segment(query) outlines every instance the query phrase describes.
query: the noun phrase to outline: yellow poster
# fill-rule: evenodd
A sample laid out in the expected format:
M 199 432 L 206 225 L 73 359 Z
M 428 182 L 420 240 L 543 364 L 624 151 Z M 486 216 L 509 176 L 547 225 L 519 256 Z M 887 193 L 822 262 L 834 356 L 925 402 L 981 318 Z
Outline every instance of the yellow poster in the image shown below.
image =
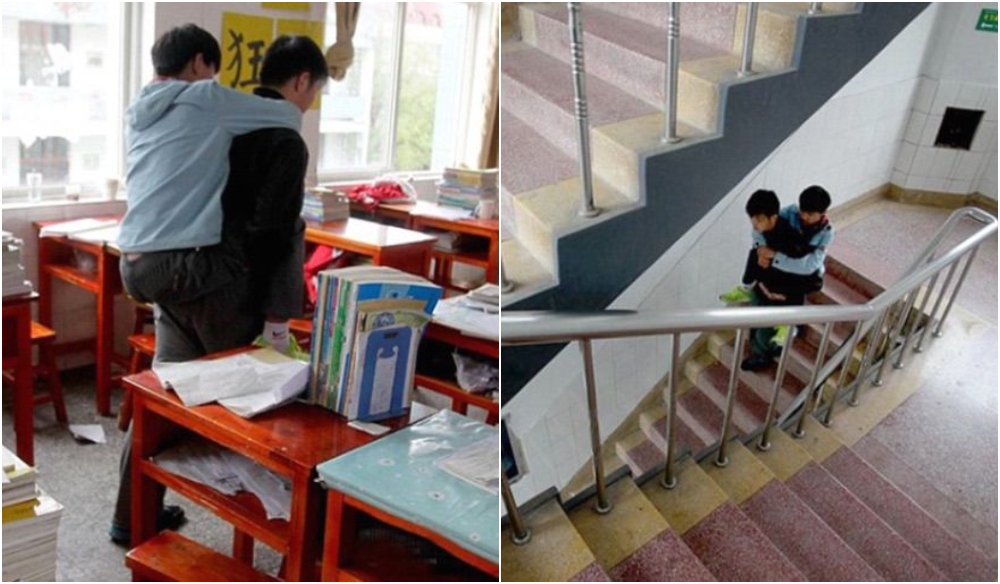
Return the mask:
M 321 50 L 325 51 L 324 38 L 324 23 L 320 22 L 303 20 L 277 19 L 277 35 L 302 35 L 307 36 L 314 40 Z M 321 96 L 317 95 L 310 109 L 319 109 Z
M 220 83 L 228 87 L 249 92 L 259 85 L 259 74 L 265 52 L 274 37 L 274 20 L 270 18 L 225 12 L 223 15 L 221 40 L 222 52 L 222 60 L 220 74 Z
M 309 12 L 309 2 L 263 2 L 262 6 L 266 9 L 287 10 Z

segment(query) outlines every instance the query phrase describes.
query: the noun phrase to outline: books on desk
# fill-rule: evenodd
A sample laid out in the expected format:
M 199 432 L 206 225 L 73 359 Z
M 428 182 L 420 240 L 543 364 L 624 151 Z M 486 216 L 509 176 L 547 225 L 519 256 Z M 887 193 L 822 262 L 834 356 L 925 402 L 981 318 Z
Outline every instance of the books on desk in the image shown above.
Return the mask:
M 499 174 L 498 169 L 475 170 L 468 169 L 446 168 L 442 174 L 442 180 L 437 183 L 438 204 L 473 211 L 483 199 L 497 199 L 499 190 Z
M 8 232 L 2 231 L 2 293 L 3 297 L 25 294 L 33 291 L 32 283 L 28 279 L 21 258 L 22 241 Z
M 323 187 L 307 188 L 304 196 L 301 216 L 306 221 L 323 223 L 345 219 L 349 218 L 350 208 L 349 200 L 344 193 Z
M 56 566 L 56 537 L 63 507 L 36 486 L 37 473 L 34 468 L 26 464 L 7 449 L 3 448 L 3 493 L 2 528 L 3 581 L 54 581 Z
M 352 420 L 375 420 L 401 415 L 409 406 L 413 381 L 416 351 L 424 329 L 442 293 L 442 289 L 422 278 L 391 268 L 378 266 L 344 268 L 324 271 L 319 274 L 316 312 L 314 316 L 309 391 L 310 401 L 328 408 Z
M 100 219 L 94 218 L 83 218 L 74 220 L 47 225 L 41 228 L 39 232 L 39 237 L 63 237 L 80 236 L 86 232 L 94 230 L 117 226 L 119 223 L 119 219 L 109 218 Z

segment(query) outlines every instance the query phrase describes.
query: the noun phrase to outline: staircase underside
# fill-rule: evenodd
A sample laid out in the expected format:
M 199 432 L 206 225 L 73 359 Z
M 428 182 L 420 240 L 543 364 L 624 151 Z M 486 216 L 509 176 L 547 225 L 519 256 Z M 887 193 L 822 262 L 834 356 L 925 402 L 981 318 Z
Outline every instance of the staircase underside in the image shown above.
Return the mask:
M 861 15 L 850 14 L 804 19 L 800 22 L 798 60 L 789 72 L 753 77 L 752 81 L 726 83 L 719 123 L 723 137 L 697 142 L 661 155 L 651 153 L 642 161 L 639 182 L 645 205 L 595 222 L 587 228 L 562 235 L 555 241 L 555 254 L 558 259 L 557 284 L 512 305 L 505 305 L 505 310 L 567 309 L 572 310 L 597 310 L 605 308 L 697 222 L 774 149 L 848 81 L 926 7 L 925 3 L 864 3 Z M 507 403 L 560 350 L 562 346 L 505 347 L 503 403 Z M 507 173 L 517 170 L 505 163 Z

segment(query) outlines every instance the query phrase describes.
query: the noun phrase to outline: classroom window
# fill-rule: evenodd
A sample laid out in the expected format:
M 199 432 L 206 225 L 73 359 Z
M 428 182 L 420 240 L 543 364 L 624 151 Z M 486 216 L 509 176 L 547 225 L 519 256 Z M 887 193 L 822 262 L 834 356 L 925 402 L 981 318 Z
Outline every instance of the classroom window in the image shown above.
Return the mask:
M 96 194 L 104 180 L 121 174 L 120 140 L 124 75 L 120 48 L 123 31 L 123 5 L 110 3 L 19 2 L 2 4 L 3 36 L 3 202 L 22 201 L 28 198 L 28 175 L 41 176 L 42 198 L 62 198 L 68 185 L 78 185 L 83 194 Z
M 456 162 L 456 153 L 463 142 L 471 96 L 473 45 L 477 21 L 492 5 L 475 3 L 363 3 L 354 39 L 355 59 L 344 80 L 329 82 L 322 100 L 318 173 L 326 179 L 348 176 L 373 176 L 389 171 L 414 172 L 439 170 Z M 336 40 L 335 3 L 328 3 L 326 39 L 331 46 Z

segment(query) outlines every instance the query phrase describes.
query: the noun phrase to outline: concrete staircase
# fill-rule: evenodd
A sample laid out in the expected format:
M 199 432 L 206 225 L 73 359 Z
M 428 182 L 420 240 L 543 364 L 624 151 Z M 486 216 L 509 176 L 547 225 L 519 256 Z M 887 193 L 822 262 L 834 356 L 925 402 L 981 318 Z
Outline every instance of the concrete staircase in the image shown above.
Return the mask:
M 689 457 L 678 466 L 678 486 L 672 490 L 663 489 L 656 478 L 639 485 L 627 476 L 609 486 L 609 495 L 614 507 L 608 515 L 597 515 L 589 500 L 566 513 L 554 499 L 526 516 L 534 537 L 526 546 L 514 546 L 503 533 L 502 578 L 514 580 L 641 581 L 995 581 L 997 577 L 997 533 L 966 512 L 926 481 L 913 481 L 905 461 L 862 441 L 850 448 L 836 434 L 810 418 L 805 439 L 795 440 L 780 430 L 773 435 L 771 451 L 763 452 L 734 440 L 730 452 L 731 464 L 723 470 L 707 460 L 698 465 Z M 882 475 L 874 467 L 894 469 Z
M 740 179 L 853 75 L 924 7 L 920 4 L 865 6 L 859 15 L 852 3 L 824 3 L 824 15 L 806 16 L 808 3 L 762 3 L 754 50 L 753 77 L 737 79 L 744 5 L 733 3 L 682 3 L 681 10 L 679 105 L 679 144 L 662 145 L 667 8 L 665 3 L 585 3 L 582 7 L 596 205 L 603 210 L 596 219 L 579 218 L 580 184 L 566 5 L 562 3 L 525 3 L 518 6 L 519 36 L 503 42 L 501 108 L 503 258 L 506 275 L 518 288 L 504 297 L 504 309 L 603 309 L 738 183 Z M 505 368 L 505 403 L 559 350 L 555 347 L 505 350 L 514 366 Z M 837 38 L 864 39 L 833 51 Z M 723 161 L 706 172 L 705 161 Z

